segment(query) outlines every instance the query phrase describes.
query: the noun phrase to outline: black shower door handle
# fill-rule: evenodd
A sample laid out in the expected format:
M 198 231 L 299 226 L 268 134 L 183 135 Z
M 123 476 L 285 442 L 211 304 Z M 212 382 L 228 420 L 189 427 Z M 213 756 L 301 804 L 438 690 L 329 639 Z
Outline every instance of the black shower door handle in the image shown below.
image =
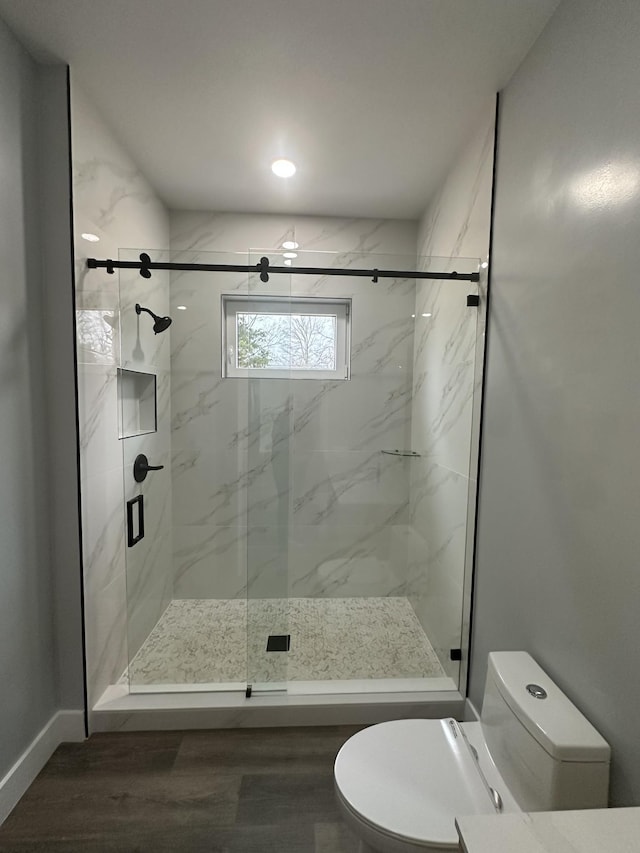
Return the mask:
M 162 470 L 164 465 L 156 466 L 149 465 L 148 458 L 143 454 L 139 454 L 134 461 L 133 473 L 135 481 L 139 483 L 145 481 L 148 471 Z

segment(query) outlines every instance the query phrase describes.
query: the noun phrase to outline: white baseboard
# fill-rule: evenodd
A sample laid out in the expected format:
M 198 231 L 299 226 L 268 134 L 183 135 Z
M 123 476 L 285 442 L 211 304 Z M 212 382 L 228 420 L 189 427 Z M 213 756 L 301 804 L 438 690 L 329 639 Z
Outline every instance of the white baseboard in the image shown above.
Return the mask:
M 85 739 L 84 713 L 80 711 L 59 711 L 48 722 L 0 782 L 0 825 L 5 820 L 59 745 L 66 741 L 80 742 Z

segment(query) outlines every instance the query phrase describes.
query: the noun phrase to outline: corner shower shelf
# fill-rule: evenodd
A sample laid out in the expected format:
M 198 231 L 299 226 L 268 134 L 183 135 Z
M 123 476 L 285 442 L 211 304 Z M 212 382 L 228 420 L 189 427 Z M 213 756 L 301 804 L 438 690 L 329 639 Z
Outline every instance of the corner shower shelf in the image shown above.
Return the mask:
M 413 457 L 411 458 L 421 457 L 421 454 L 415 451 L 409 450 L 402 450 L 397 449 L 393 450 L 382 450 L 381 453 L 388 455 L 406 457 Z

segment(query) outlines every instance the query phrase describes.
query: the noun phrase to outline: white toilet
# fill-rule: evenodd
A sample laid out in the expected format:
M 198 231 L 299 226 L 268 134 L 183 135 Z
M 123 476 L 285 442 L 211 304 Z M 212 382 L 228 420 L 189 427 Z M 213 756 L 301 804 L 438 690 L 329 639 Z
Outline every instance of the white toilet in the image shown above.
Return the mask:
M 440 853 L 459 849 L 454 820 L 456 816 L 498 812 L 598 808 L 607 807 L 610 746 L 526 652 L 495 652 L 490 654 L 480 723 L 458 723 L 452 719 L 433 720 L 415 719 L 386 722 L 366 728 L 348 740 L 337 755 L 334 770 L 336 790 L 345 821 L 360 838 L 362 853 Z

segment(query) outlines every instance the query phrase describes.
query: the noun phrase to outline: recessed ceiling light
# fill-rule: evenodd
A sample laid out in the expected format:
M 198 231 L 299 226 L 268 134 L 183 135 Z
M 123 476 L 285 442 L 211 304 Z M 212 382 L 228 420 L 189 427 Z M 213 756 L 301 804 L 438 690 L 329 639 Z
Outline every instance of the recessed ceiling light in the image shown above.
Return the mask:
M 481 263 L 481 267 L 482 269 L 486 269 L 488 266 L 488 261 L 487 263 L 486 261 Z
M 176 306 L 177 310 L 187 310 L 187 306 L 183 305 L 180 305 Z
M 299 243 L 298 243 L 294 241 L 284 241 L 281 247 L 287 250 L 293 250 L 299 248 Z
M 85 232 L 81 234 L 82 239 L 83 239 L 89 242 L 97 242 L 101 239 L 96 235 L 92 233 L 86 232 Z
M 285 252 L 284 255 L 285 258 L 293 259 L 298 257 L 297 253 L 293 252 Z
M 433 315 L 430 313 L 422 313 L 422 317 L 430 317 Z
M 289 266 L 293 265 L 292 264 L 292 261 L 289 259 L 285 259 L 284 261 L 284 265 Z
M 296 166 L 292 161 L 285 159 L 278 159 L 273 162 L 271 167 L 274 174 L 279 177 L 288 178 L 294 175 L 296 171 Z
M 417 315 L 413 314 L 411 316 L 412 318 L 416 318 L 414 317 Z

